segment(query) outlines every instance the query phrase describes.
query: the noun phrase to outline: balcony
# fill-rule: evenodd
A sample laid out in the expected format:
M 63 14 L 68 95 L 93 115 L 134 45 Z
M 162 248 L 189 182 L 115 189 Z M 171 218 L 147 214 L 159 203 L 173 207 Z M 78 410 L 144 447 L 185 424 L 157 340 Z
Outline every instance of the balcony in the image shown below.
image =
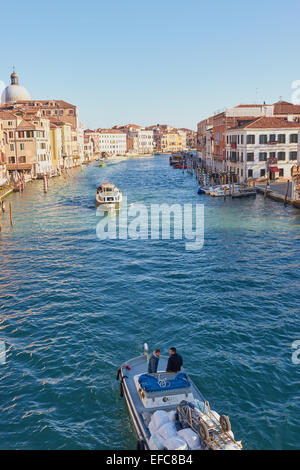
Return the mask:
M 8 171 L 21 170 L 31 170 L 33 166 L 32 164 L 19 163 L 16 163 L 12 164 L 7 164 L 6 168 L 7 168 Z
M 278 143 L 277 139 L 276 141 L 268 141 L 267 144 L 270 145 L 274 145 L 278 144 Z

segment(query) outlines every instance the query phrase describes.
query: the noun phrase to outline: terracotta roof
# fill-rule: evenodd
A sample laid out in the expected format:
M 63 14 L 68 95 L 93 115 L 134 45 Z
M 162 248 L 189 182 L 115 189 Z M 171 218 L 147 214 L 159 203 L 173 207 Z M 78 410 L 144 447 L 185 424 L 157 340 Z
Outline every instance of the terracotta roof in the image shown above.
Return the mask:
M 237 108 L 241 108 L 254 107 L 258 107 L 269 106 L 266 104 L 241 104 L 234 107 Z
M 280 101 L 274 104 L 274 114 L 300 114 L 300 105 L 295 105 L 291 103 L 284 101 Z
M 0 119 L 17 119 L 17 116 L 9 111 L 2 110 L 2 112 L 0 109 Z
M 39 124 L 35 124 L 34 122 L 27 120 L 23 119 L 17 127 L 17 129 L 22 128 L 26 128 L 31 129 L 33 127 L 43 127 Z
M 96 130 L 97 133 L 104 134 L 121 134 L 126 135 L 125 133 L 120 131 L 121 130 L 113 129 L 104 129 L 100 128 Z
M 243 125 L 234 127 L 228 130 L 252 129 L 275 129 L 296 128 L 300 129 L 300 123 L 292 122 L 281 118 L 271 117 L 266 117 L 265 116 L 249 121 L 245 122 Z
M 55 124 L 58 126 L 66 125 L 71 126 L 71 124 L 61 120 L 58 117 L 54 116 L 42 116 L 42 119 L 45 119 L 50 121 L 50 123 Z

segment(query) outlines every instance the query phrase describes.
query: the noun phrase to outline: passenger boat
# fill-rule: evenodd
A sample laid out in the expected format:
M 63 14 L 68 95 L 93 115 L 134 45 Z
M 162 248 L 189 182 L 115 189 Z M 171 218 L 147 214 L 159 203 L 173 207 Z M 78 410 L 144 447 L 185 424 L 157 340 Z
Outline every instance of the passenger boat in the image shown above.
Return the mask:
M 99 205 L 113 205 L 121 202 L 122 200 L 122 194 L 120 190 L 112 183 L 106 182 L 101 185 L 97 188 L 96 197 L 96 204 Z
M 155 374 L 147 374 L 149 357 L 147 344 L 144 344 L 144 354 L 125 362 L 118 370 L 117 378 L 120 382 L 120 396 L 125 397 L 129 412 L 138 438 L 137 449 L 142 450 L 185 450 L 189 449 L 198 450 L 206 449 L 223 450 L 239 450 L 243 447 L 240 442 L 236 442 L 232 433 L 229 418 L 212 411 L 209 404 L 188 375 L 182 370 L 178 373 L 166 373 L 168 357 L 160 355 L 159 364 L 159 371 Z

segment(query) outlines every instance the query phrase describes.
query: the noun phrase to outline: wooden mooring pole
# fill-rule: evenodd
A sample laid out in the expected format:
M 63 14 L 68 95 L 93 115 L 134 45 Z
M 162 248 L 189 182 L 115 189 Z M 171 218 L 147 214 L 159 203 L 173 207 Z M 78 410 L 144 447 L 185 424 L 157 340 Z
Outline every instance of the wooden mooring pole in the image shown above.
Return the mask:
M 12 204 L 10 201 L 9 206 L 10 222 L 11 228 L 13 225 L 12 210 Z
M 285 196 L 284 203 L 286 206 L 288 194 L 289 190 L 289 186 L 290 182 L 288 179 L 287 184 L 286 192 Z

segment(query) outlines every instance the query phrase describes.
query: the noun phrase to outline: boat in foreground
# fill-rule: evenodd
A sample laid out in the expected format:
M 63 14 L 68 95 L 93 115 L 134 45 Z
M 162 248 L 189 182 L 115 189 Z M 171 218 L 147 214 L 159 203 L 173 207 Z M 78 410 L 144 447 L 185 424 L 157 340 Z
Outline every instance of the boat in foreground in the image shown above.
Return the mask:
M 99 205 L 105 205 L 109 206 L 117 204 L 121 202 L 122 200 L 122 192 L 112 183 L 106 182 L 101 185 L 97 188 L 96 197 L 96 204 Z
M 235 441 L 231 428 L 229 418 L 210 409 L 210 405 L 184 370 L 177 373 L 166 373 L 168 357 L 160 355 L 159 366 L 161 370 L 154 374 L 147 373 L 148 367 L 148 348 L 145 344 L 144 355 L 132 359 L 122 365 L 117 372 L 117 378 L 120 382 L 120 396 L 125 397 L 130 415 L 138 438 L 137 449 L 142 450 L 203 450 L 207 449 L 218 450 L 238 450 L 242 448 L 241 442 Z

